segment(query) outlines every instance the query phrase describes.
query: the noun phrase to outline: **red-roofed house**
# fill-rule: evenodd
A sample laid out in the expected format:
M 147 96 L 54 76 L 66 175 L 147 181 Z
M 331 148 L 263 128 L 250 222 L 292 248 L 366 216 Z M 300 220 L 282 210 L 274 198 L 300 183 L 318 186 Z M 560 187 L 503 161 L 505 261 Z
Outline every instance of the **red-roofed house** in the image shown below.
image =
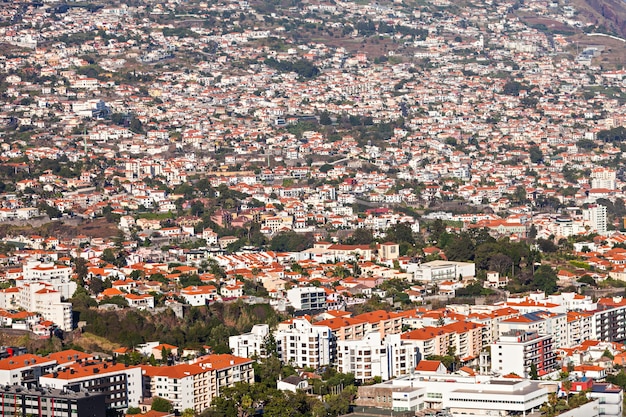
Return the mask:
M 433 375 L 438 374 L 446 374 L 447 370 L 441 361 L 427 360 L 421 360 L 417 365 L 414 372 L 421 374 Z

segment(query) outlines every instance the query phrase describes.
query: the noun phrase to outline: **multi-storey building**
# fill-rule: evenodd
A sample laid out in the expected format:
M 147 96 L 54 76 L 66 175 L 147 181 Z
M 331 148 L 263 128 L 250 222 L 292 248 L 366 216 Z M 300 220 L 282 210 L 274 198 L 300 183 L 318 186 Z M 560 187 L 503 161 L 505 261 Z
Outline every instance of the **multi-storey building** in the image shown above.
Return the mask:
M 84 391 L 77 392 L 39 387 L 29 389 L 16 385 L 8 385 L 0 388 L 0 401 L 2 405 L 2 416 L 29 416 L 52 417 L 74 417 L 81 416 L 106 417 L 105 394 L 91 393 Z
M 355 316 L 356 319 L 363 320 L 369 324 L 369 331 L 376 331 L 380 333 L 381 338 L 385 338 L 388 334 L 398 334 L 402 332 L 402 321 L 403 315 L 398 313 L 389 312 L 382 310 L 378 310 L 368 313 L 366 313 Z
M 171 402 L 174 410 L 181 412 L 186 409 L 191 409 L 199 413 L 207 409 L 211 404 L 214 397 L 218 396 L 223 388 L 230 387 L 239 382 L 248 383 L 254 383 L 254 371 L 252 367 L 253 360 L 228 354 L 222 355 L 210 355 L 199 358 L 192 364 L 181 364 L 170 366 L 155 367 L 146 365 L 142 366 L 144 387 L 144 397 L 150 397 L 157 396 L 166 399 Z
M 250 332 L 239 335 L 229 337 L 229 346 L 232 352 L 235 356 L 246 357 L 250 357 L 255 356 L 263 358 L 267 356 L 267 352 L 265 348 L 265 344 L 268 336 L 270 335 L 269 325 L 265 324 L 258 324 L 253 326 Z
M 297 310 L 303 310 L 307 311 L 316 310 L 325 310 L 327 305 L 326 302 L 327 295 L 323 288 L 313 287 L 296 287 L 288 290 L 286 293 L 288 302 Z
M 370 329 L 369 323 L 365 320 L 349 317 L 337 317 L 316 322 L 316 325 L 328 326 L 331 330 L 336 340 L 360 340 Z
M 196 363 L 206 370 L 214 372 L 214 374 L 209 381 L 210 392 L 209 405 L 213 397 L 219 396 L 224 388 L 233 386 L 235 384 L 241 382 L 250 384 L 254 383 L 254 370 L 252 366 L 254 360 L 227 354 L 216 354 L 201 357 Z
M 89 392 L 106 393 L 105 403 L 107 408 L 119 410 L 123 410 L 131 406 L 136 406 L 140 403 L 142 396 L 142 371 L 140 367 L 127 366 L 123 364 L 106 361 L 80 361 L 43 376 L 39 379 L 41 386 L 59 389 L 67 389 L 75 391 L 85 390 Z
M 398 334 L 402 332 L 402 327 L 404 315 L 399 313 L 388 312 L 383 310 L 379 310 L 351 317 L 347 316 L 332 318 L 316 322 L 317 325 L 324 325 L 330 327 L 334 334 L 337 340 L 347 340 L 360 339 L 367 333 L 374 331 L 379 332 L 382 338 L 389 334 Z
M 591 228 L 591 231 L 594 231 L 603 236 L 607 234 L 607 207 L 597 204 L 591 204 L 587 209 L 583 209 L 583 222 Z
M 491 344 L 491 371 L 498 374 L 503 375 L 513 373 L 527 379 L 530 376 L 533 363 L 536 368 L 538 376 L 544 376 L 557 370 L 556 355 L 552 337 L 549 335 L 540 335 L 536 332 L 513 331 L 502 334 L 497 342 Z
M 58 362 L 52 359 L 42 357 L 30 354 L 17 355 L 0 360 L 0 385 L 29 385 L 37 382 L 37 377 L 46 372 L 51 370 Z
M 292 364 L 298 367 L 308 367 L 317 368 L 321 366 L 330 365 L 334 360 L 336 352 L 336 341 L 331 329 L 327 326 L 311 324 L 306 318 L 295 318 L 279 324 L 277 329 L 274 333 L 279 356 L 283 362 Z
M 402 340 L 399 334 L 389 335 L 383 339 L 379 332 L 370 332 L 359 340 L 342 340 L 337 342 L 337 368 L 339 372 L 354 374 L 356 380 L 362 382 L 372 381 L 374 377 L 378 376 L 385 380 L 407 374 L 419 363 L 419 349 L 415 345 Z
M 71 331 L 73 327 L 72 307 L 71 303 L 61 301 L 62 295 L 48 284 L 39 282 L 30 282 L 19 287 L 19 292 L 17 297 L 17 301 L 20 307 L 26 310 L 39 313 L 47 320 L 51 321 L 65 331 Z
M 566 336 L 564 345 L 568 347 L 576 346 L 587 340 L 590 340 L 594 338 L 593 329 L 593 322 L 594 314 L 589 312 L 572 312 L 567 312 Z
M 149 366 L 142 366 L 144 383 L 149 390 L 149 396 L 156 396 L 168 400 L 172 405 L 174 409 L 180 412 L 186 409 L 192 409 L 195 411 L 200 411 L 205 410 L 200 408 L 203 403 L 210 403 L 210 393 L 208 388 L 208 384 L 202 384 L 209 379 L 208 375 L 210 371 L 204 369 L 198 365 L 178 364 L 180 365 L 155 367 Z M 207 399 L 202 401 L 204 395 Z
M 608 383 L 593 383 L 587 395 L 590 399 L 599 399 L 599 416 L 619 416 L 623 415 L 623 390 L 618 386 Z
M 548 398 L 548 390 L 538 381 L 515 379 L 500 379 L 488 378 L 478 381 L 473 377 L 465 377 L 447 374 L 431 374 L 425 379 L 424 375 L 417 374 L 400 377 L 378 384 L 359 387 L 356 405 L 389 409 L 395 411 L 416 411 L 428 408 L 449 410 L 453 415 L 521 415 L 538 409 Z
M 538 312 L 528 313 L 516 317 L 501 321 L 499 324 L 499 336 L 512 331 L 535 332 L 541 335 L 551 335 L 556 346 L 560 347 L 565 346 L 567 339 L 567 315 L 560 313 L 553 313 L 545 311 L 536 311 Z
M 619 297 L 612 298 L 603 298 L 598 300 L 598 310 L 594 312 L 592 323 L 592 329 L 595 340 L 622 342 L 626 341 L 626 299 Z
M 407 342 L 417 347 L 424 358 L 433 355 L 447 355 L 449 354 L 458 355 L 462 361 L 469 361 L 478 357 L 483 346 L 484 334 L 484 325 L 472 322 L 455 322 L 439 327 L 425 327 L 421 329 L 416 329 L 402 334 L 401 338 Z

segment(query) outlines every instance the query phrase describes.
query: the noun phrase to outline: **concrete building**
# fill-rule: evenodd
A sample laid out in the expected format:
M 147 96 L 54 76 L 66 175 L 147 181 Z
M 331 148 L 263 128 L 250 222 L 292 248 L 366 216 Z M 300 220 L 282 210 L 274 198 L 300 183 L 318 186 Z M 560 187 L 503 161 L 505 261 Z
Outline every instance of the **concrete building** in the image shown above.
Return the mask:
M 287 290 L 286 295 L 289 302 L 297 311 L 302 310 L 326 310 L 326 293 L 324 289 L 316 287 L 296 287 Z
M 265 349 L 265 343 L 270 333 L 269 325 L 265 324 L 258 324 L 253 326 L 250 332 L 229 337 L 229 346 L 232 352 L 235 356 L 246 357 L 250 357 L 257 356 L 263 358 L 267 356 L 267 352 Z
M 105 394 L 91 393 L 85 391 L 78 392 L 38 387 L 30 389 L 14 385 L 7 385 L 0 388 L 0 394 L 2 405 L 2 416 L 9 416 L 71 417 L 79 416 L 106 417 Z
M 591 204 L 587 209 L 583 209 L 583 224 L 590 226 L 590 232 L 594 231 L 603 236 L 607 235 L 607 207 L 597 204 Z
M 72 305 L 68 302 L 62 302 L 62 297 L 61 293 L 55 290 L 52 285 L 40 282 L 30 282 L 19 287 L 19 292 L 17 298 L 18 305 L 25 310 L 40 313 L 44 319 L 48 320 L 56 324 L 62 330 L 67 331 L 71 331 L 73 327 Z
M 436 260 L 430 262 L 422 263 L 413 270 L 414 276 L 414 280 L 427 283 L 432 283 L 450 280 L 456 281 L 461 275 L 463 278 L 474 277 L 475 275 L 475 263 Z
M 233 386 L 235 384 L 241 382 L 250 384 L 254 383 L 254 370 L 252 366 L 254 360 L 243 357 L 239 357 L 229 354 L 216 354 L 200 357 L 195 363 L 201 366 L 205 369 L 210 370 L 215 372 L 214 379 L 210 381 L 210 391 L 209 406 L 213 397 L 219 396 L 224 388 Z
M 416 346 L 401 339 L 400 335 L 389 335 L 384 338 L 377 332 L 369 332 L 362 339 L 346 340 L 337 341 L 337 368 L 339 372 L 354 374 L 356 380 L 362 383 L 373 380 L 378 375 L 383 381 L 410 373 L 420 360 L 420 352 Z
M 170 401 L 174 409 L 181 412 L 186 409 L 192 409 L 195 411 L 202 411 L 196 405 L 197 392 L 207 388 L 205 382 L 210 378 L 206 375 L 210 372 L 198 365 L 178 364 L 180 365 L 155 367 L 149 366 L 143 366 L 142 371 L 144 383 L 149 388 L 150 396 L 157 396 Z M 208 396 L 208 390 L 204 394 Z
M 540 335 L 551 335 L 556 347 L 566 347 L 567 337 L 567 315 L 560 313 L 552 313 L 545 311 L 537 311 L 539 312 L 528 313 L 512 318 L 507 319 L 499 322 L 498 327 L 499 337 L 500 335 L 518 331 L 527 332 L 536 332 Z
M 83 390 L 92 393 L 102 393 L 106 394 L 105 403 L 107 408 L 117 410 L 124 410 L 131 406 L 138 406 L 142 398 L 142 371 L 140 367 L 127 366 L 123 364 L 106 361 L 82 361 L 65 367 L 57 371 L 41 376 L 39 380 L 41 386 L 68 390 L 79 391 Z
M 512 331 L 511 332 L 500 335 L 499 340 L 491 345 L 491 371 L 497 374 L 502 375 L 513 373 L 524 378 L 530 377 L 532 363 L 536 366 L 538 376 L 543 377 L 557 370 L 556 354 L 551 335 L 540 335 L 536 332 Z
M 521 379 L 499 379 L 488 377 L 470 377 L 444 374 L 427 376 L 419 375 L 407 375 L 378 384 L 359 387 L 356 405 L 382 408 L 397 411 L 415 411 L 429 408 L 442 410 L 447 409 L 453 415 L 497 415 L 524 414 L 537 410 L 548 398 L 548 391 L 541 382 Z
M 598 310 L 593 312 L 592 327 L 593 338 L 597 340 L 623 343 L 626 339 L 626 299 L 619 297 L 600 299 L 598 302 Z
M 619 416 L 623 415 L 623 390 L 618 386 L 608 383 L 593 383 L 588 395 L 589 398 L 599 400 L 598 410 L 600 416 Z
M 289 363 L 302 368 L 308 367 L 317 368 L 333 363 L 336 355 L 336 341 L 331 329 L 327 326 L 322 326 L 311 324 L 306 318 L 295 318 L 279 324 L 277 329 L 274 333 L 279 356 L 284 363 Z
M 36 384 L 38 378 L 42 373 L 46 373 L 56 366 L 56 360 L 45 358 L 30 354 L 17 355 L 0 360 L 0 385 L 23 385 Z

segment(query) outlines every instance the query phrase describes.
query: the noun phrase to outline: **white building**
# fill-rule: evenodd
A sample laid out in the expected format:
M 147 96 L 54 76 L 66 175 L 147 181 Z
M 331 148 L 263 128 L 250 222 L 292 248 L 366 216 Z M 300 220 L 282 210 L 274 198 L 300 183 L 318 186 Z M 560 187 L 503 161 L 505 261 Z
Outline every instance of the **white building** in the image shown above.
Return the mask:
M 551 335 L 553 339 L 555 346 L 560 347 L 571 347 L 566 345 L 567 341 L 567 329 L 568 315 L 561 313 L 552 313 L 544 311 L 536 311 L 538 312 L 528 313 L 516 317 L 503 320 L 498 323 L 498 336 L 509 333 L 518 331 L 525 332 L 536 332 L 540 335 Z
M 313 287 L 296 287 L 288 290 L 286 295 L 289 302 L 296 310 L 326 310 L 326 293 L 323 288 Z
M 253 326 L 251 332 L 229 337 L 229 346 L 234 356 L 249 357 L 257 356 L 262 358 L 266 357 L 267 353 L 265 349 L 265 342 L 270 333 L 269 325 L 265 324 L 258 324 Z
M 611 169 L 603 168 L 596 168 L 592 170 L 590 177 L 591 177 L 591 189 L 607 189 L 612 190 L 616 189 L 616 171 Z
M 591 204 L 587 209 L 583 209 L 583 220 L 584 224 L 589 226 L 592 233 L 594 231 L 603 236 L 607 234 L 607 210 L 605 206 L 600 205 L 596 204 Z
M 425 376 L 421 375 L 407 375 L 378 384 L 359 387 L 356 406 L 370 406 L 390 409 L 394 411 L 422 410 L 427 408 L 446 409 L 453 415 L 474 415 L 478 416 L 524 414 L 535 411 L 548 399 L 548 391 L 541 382 L 521 379 L 497 379 L 490 377 L 466 377 L 446 374 Z
M 51 321 L 65 331 L 71 331 L 73 327 L 72 306 L 70 302 L 61 302 L 61 293 L 55 290 L 52 285 L 40 282 L 30 282 L 19 287 L 19 292 L 17 297 L 17 301 L 20 307 L 28 311 L 40 313 L 44 319 Z
M 190 286 L 182 289 L 180 293 L 181 297 L 185 299 L 188 304 L 192 306 L 199 306 L 206 305 L 207 302 L 213 301 L 218 297 L 217 288 L 212 285 L 205 285 L 203 286 Z
M 500 335 L 499 340 L 491 345 L 491 371 L 499 375 L 514 374 L 526 378 L 530 376 L 533 363 L 536 367 L 538 377 L 542 377 L 550 374 L 558 369 L 558 365 L 556 362 L 556 354 L 551 335 L 540 335 L 536 332 L 510 331 L 512 332 Z
M 456 281 L 461 275 L 463 278 L 474 277 L 475 275 L 475 264 L 473 263 L 436 260 L 430 262 L 419 264 L 413 270 L 414 276 L 414 280 L 422 282 L 438 282 L 448 280 L 452 280 Z
M 419 349 L 413 344 L 401 339 L 400 334 L 391 334 L 382 339 L 380 332 L 369 332 L 362 339 L 337 341 L 337 368 L 340 373 L 353 373 L 356 380 L 362 383 L 370 381 L 377 376 L 381 377 L 383 381 L 410 373 L 416 366 L 419 361 Z
M 50 370 L 56 365 L 56 361 L 54 360 L 30 354 L 23 354 L 25 355 L 14 356 L 0 360 L 0 385 L 21 385 L 24 381 L 24 376 L 23 372 L 35 368 L 40 368 L 43 370 Z
M 45 263 L 37 261 L 26 263 L 23 267 L 23 280 L 17 280 L 15 285 L 20 286 L 22 282 L 29 282 L 36 281 L 48 283 L 52 285 L 56 291 L 58 291 L 63 299 L 68 299 L 72 297 L 77 288 L 76 282 L 71 280 L 71 276 L 72 268 L 68 266 L 51 263 Z
M 182 411 L 186 409 L 195 409 L 195 399 L 194 392 L 198 392 L 198 387 L 194 387 L 194 381 L 200 385 L 200 380 L 206 379 L 201 377 L 208 372 L 198 365 L 179 364 L 179 365 L 164 367 L 157 367 L 146 372 L 146 375 L 150 377 L 150 391 L 151 395 L 163 398 L 171 402 L 174 410 Z
M 331 329 L 327 326 L 320 326 L 314 325 L 304 318 L 295 318 L 279 324 L 277 329 L 274 333 L 279 356 L 284 363 L 289 363 L 302 368 L 309 367 L 316 368 L 331 364 L 335 356 L 336 343 Z
M 599 399 L 599 416 L 619 416 L 623 415 L 623 390 L 618 386 L 608 383 L 594 383 L 591 389 L 587 394 L 589 398 L 595 399 Z
M 141 367 L 128 367 L 122 363 L 102 362 L 84 362 L 67 366 L 55 372 L 41 376 L 39 380 L 42 386 L 60 389 L 82 390 L 92 392 L 101 392 L 107 394 L 106 402 L 108 407 L 120 410 L 124 410 L 131 406 L 138 406 L 142 399 L 142 372 Z
M 70 279 L 71 275 L 71 267 L 52 263 L 45 263 L 37 261 L 26 263 L 23 268 L 23 276 L 25 280 L 30 281 L 34 280 L 43 281 L 50 281 L 58 279 L 62 281 L 66 281 Z

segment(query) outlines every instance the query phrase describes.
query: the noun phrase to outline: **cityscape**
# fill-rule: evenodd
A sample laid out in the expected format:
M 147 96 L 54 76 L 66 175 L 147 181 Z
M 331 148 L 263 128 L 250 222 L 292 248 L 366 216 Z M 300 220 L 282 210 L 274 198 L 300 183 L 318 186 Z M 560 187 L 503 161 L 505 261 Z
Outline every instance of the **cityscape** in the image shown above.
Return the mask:
M 0 387 L 2 416 L 289 417 L 464 417 L 471 416 L 616 417 L 626 415 L 626 71 L 626 4 L 618 0 L 352 0 L 133 0 L 39 1 L 4 0 L 0 8 Z

